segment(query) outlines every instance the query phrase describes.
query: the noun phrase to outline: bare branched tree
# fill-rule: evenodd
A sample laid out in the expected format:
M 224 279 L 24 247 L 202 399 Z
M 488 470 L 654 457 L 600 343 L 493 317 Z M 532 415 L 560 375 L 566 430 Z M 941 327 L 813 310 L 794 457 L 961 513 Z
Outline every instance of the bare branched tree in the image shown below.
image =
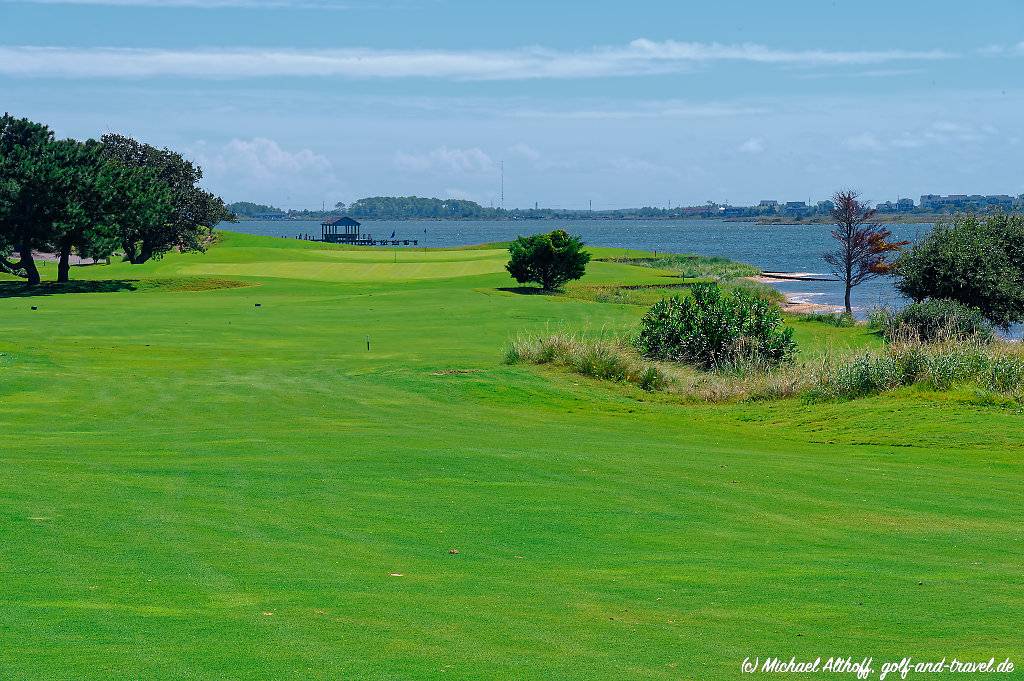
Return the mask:
M 873 222 L 876 212 L 866 202 L 862 203 L 857 192 L 850 190 L 836 192 L 833 198 L 834 207 L 830 213 L 836 226 L 831 235 L 838 244 L 835 250 L 824 253 L 823 258 L 845 285 L 845 313 L 852 316 L 851 295 L 852 289 L 867 280 L 890 273 L 892 266 L 890 256 L 909 242 L 891 242 L 891 230 Z

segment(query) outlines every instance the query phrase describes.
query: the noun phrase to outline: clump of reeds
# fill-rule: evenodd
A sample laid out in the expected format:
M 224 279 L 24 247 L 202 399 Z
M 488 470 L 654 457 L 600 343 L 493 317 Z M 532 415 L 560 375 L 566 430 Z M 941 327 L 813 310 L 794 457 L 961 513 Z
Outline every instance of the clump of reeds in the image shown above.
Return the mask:
M 580 335 L 568 333 L 557 333 L 546 337 L 521 337 L 510 342 L 505 353 L 505 363 L 512 364 L 525 362 L 535 364 L 550 364 L 564 366 L 579 374 L 599 379 L 632 384 L 649 391 L 665 389 L 671 378 L 657 365 L 643 360 L 624 343 L 617 339 L 587 339 Z

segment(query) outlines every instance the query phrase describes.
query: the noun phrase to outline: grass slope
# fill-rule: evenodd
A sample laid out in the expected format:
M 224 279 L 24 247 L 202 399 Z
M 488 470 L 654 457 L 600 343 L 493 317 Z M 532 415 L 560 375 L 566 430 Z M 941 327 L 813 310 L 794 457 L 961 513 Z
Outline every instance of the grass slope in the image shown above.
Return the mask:
M 744 656 L 1024 657 L 1020 630 L 1024 417 L 1012 410 L 972 404 L 970 396 L 905 393 L 841 404 L 764 403 L 683 407 L 668 398 L 533 367 L 501 365 L 501 349 L 511 335 L 557 327 L 615 330 L 632 328 L 644 309 L 575 298 L 516 294 L 497 249 L 411 252 L 328 249 L 299 242 L 230 235 L 206 255 L 182 255 L 136 267 L 121 264 L 74 270 L 78 279 L 143 280 L 119 291 L 0 298 L 0 432 L 0 586 L 0 669 L 4 678 L 622 678 L 736 678 Z M 666 272 L 596 261 L 581 285 L 663 282 Z M 876 342 L 863 331 L 799 322 L 800 341 L 855 346 Z M 202 284 L 227 278 L 251 284 L 238 289 Z

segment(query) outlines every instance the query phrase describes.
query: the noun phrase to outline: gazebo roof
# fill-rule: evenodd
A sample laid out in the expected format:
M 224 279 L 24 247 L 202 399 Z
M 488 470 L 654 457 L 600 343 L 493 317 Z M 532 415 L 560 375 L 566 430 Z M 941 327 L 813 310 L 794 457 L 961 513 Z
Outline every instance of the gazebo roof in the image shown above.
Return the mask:
M 361 223 L 353 219 L 346 216 L 341 216 L 339 217 L 330 217 L 325 219 L 321 224 L 325 226 L 360 226 Z

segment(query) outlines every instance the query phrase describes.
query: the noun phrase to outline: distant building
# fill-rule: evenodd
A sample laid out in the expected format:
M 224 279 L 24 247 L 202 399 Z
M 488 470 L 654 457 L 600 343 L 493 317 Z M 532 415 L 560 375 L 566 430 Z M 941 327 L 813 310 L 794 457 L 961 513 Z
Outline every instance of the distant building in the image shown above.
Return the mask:
M 761 200 L 758 205 L 759 207 L 764 208 L 770 208 L 774 209 L 778 207 L 778 201 L 774 200 Z
M 1014 198 L 1009 195 L 976 195 L 954 194 L 946 196 L 930 194 L 921 195 L 920 209 L 942 212 L 969 211 L 979 211 L 995 209 L 1011 210 L 1014 205 Z
M 781 208 L 781 214 L 791 217 L 804 217 L 813 214 L 814 210 L 803 201 L 788 201 L 783 204 Z
M 896 204 L 896 208 L 898 212 L 910 212 L 914 210 L 915 206 L 913 199 L 909 198 L 900 198 Z

